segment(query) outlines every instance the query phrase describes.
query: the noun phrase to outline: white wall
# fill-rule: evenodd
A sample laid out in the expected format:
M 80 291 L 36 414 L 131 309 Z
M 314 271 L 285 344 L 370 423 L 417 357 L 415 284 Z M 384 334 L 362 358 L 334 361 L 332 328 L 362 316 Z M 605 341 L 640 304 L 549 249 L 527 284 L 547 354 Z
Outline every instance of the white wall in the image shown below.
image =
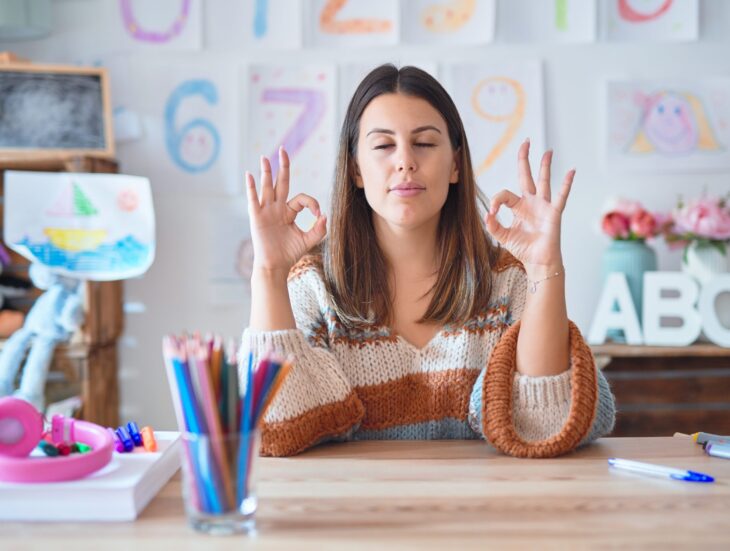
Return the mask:
M 600 292 L 600 260 L 607 241 L 596 229 L 601 205 L 608 196 L 623 195 L 637 199 L 656 210 L 672 208 L 679 193 L 694 195 L 704 189 L 717 194 L 730 191 L 730 172 L 697 174 L 643 175 L 618 173 L 602 166 L 600 150 L 602 126 L 601 86 L 606 77 L 704 77 L 730 74 L 730 2 L 723 0 L 701 1 L 701 39 L 698 43 L 666 44 L 574 44 L 510 43 L 499 36 L 500 21 L 519 21 L 532 0 L 502 1 L 498 5 L 497 41 L 489 46 L 448 48 L 401 47 L 389 49 L 279 52 L 257 52 L 246 55 L 231 51 L 215 34 L 216 25 L 225 20 L 229 11 L 224 0 L 206 2 L 205 49 L 193 56 L 228 61 L 232 70 L 248 62 L 365 61 L 396 61 L 400 58 L 453 62 L 542 59 L 544 67 L 547 145 L 555 150 L 553 175 L 557 184 L 573 165 L 578 170 L 563 224 L 563 249 L 567 273 L 569 314 L 586 333 Z M 207 292 L 207 266 L 195 259 L 207 246 L 207 211 L 234 201 L 244 201 L 244 197 L 187 195 L 154 191 L 158 230 L 158 252 L 154 265 L 143 278 L 125 282 L 125 300 L 144 303 L 147 311 L 127 315 L 125 335 L 121 347 L 121 367 L 122 417 L 166 429 L 175 427 L 160 351 L 160 339 L 166 333 L 197 329 L 215 331 L 232 337 L 239 333 L 248 319 L 248 306 L 215 308 L 209 306 Z M 25 43 L 0 43 L 0 49 L 13 51 L 35 61 L 68 62 L 94 54 L 95 44 L 84 31 L 95 24 L 94 0 L 55 0 L 55 33 L 47 39 Z M 678 269 L 679 255 L 658 244 L 660 269 Z M 122 171 L 126 161 L 124 147 L 118 148 Z

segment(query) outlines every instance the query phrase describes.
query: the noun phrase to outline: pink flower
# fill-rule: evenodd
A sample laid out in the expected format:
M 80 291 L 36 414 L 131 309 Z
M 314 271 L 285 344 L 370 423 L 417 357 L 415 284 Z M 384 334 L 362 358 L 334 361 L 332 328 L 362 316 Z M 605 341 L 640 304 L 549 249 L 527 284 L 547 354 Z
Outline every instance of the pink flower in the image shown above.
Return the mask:
M 626 239 L 629 235 L 629 218 L 620 212 L 615 211 L 611 211 L 603 215 L 601 226 L 603 232 L 613 239 Z
M 640 202 L 627 199 L 623 198 L 617 198 L 611 210 L 619 212 L 628 217 L 630 217 L 636 213 L 644 210 Z
M 634 212 L 634 213 L 630 218 L 630 231 L 639 238 L 644 239 L 652 237 L 655 235 L 657 227 L 657 222 L 654 216 L 646 210 L 642 209 Z
M 701 198 L 689 201 L 674 212 L 675 226 L 674 231 L 679 234 L 692 234 L 696 237 L 722 241 L 730 239 L 730 210 L 722 205 L 718 199 L 709 197 L 701 197 Z

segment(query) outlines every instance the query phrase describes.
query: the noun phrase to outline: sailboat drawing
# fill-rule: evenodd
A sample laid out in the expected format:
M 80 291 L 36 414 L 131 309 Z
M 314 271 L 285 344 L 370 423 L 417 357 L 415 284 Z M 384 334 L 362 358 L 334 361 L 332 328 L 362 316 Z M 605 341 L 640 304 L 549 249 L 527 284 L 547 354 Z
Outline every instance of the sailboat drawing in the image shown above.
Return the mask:
M 70 219 L 83 225 L 85 220 L 89 220 L 99 214 L 97 209 L 77 183 L 70 183 L 58 197 L 55 203 L 47 212 L 48 216 Z M 103 242 L 107 235 L 107 231 L 103 229 L 64 227 L 46 227 L 44 232 L 54 246 L 60 249 L 75 252 L 95 249 Z

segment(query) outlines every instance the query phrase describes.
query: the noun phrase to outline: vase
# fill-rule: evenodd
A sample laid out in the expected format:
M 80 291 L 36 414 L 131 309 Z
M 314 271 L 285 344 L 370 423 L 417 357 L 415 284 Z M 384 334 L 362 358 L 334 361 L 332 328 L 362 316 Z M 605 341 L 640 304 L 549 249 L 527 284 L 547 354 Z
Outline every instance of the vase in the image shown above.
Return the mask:
M 641 321 L 643 287 L 643 274 L 647 271 L 655 271 L 657 267 L 656 252 L 643 241 L 633 240 L 614 240 L 604 252 L 602 262 L 602 269 L 604 282 L 610 273 L 617 272 L 625 274 L 636 313 Z M 622 330 L 612 330 L 608 330 L 608 337 L 612 340 L 618 342 L 625 342 L 625 336 Z
M 730 262 L 727 250 L 724 254 L 716 247 L 709 244 L 693 241 L 688 245 L 682 260 L 682 271 L 693 277 L 701 287 L 706 284 L 716 276 L 730 271 Z M 730 293 L 722 293 L 715 299 L 715 310 L 719 321 L 725 328 L 730 329 Z M 706 342 L 709 340 L 702 332 L 699 339 Z

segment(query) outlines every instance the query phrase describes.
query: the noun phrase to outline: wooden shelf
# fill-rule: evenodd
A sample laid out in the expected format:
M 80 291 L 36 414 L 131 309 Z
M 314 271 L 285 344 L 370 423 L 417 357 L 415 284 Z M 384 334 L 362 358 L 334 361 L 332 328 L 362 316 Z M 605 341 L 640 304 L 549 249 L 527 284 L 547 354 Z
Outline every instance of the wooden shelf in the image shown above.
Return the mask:
M 123 330 L 123 285 L 121 281 L 109 282 L 86 282 L 84 306 L 85 312 L 84 324 L 71 340 L 56 347 L 50 368 L 49 382 L 46 386 L 46 402 L 53 401 L 80 394 L 83 404 L 78 417 L 107 426 L 118 426 L 119 397 L 117 375 L 117 341 Z M 4 170 L 25 170 L 59 172 L 115 173 L 119 169 L 116 161 L 97 157 L 77 156 L 72 158 L 24 159 L 0 159 L 0 199 L 4 190 Z M 27 280 L 28 260 L 10 250 L 12 264 L 7 271 Z M 16 307 L 27 312 L 42 291 L 34 288 L 28 298 Z M 0 222 L 4 206 L 0 201 Z M 0 350 L 5 341 L 0 339 Z
M 669 436 L 676 432 L 692 433 L 700 431 L 722 434 L 730 434 L 730 349 L 707 343 L 698 343 L 682 347 L 641 346 L 611 343 L 591 347 L 594 354 L 616 397 L 617 409 L 617 423 L 613 436 Z
M 713 344 L 697 343 L 687 346 L 670 347 L 666 346 L 657 346 L 631 345 L 616 343 L 607 343 L 609 344 L 595 345 L 590 346 L 595 355 L 610 356 L 615 358 L 622 357 L 730 357 L 730 348 L 722 347 Z

